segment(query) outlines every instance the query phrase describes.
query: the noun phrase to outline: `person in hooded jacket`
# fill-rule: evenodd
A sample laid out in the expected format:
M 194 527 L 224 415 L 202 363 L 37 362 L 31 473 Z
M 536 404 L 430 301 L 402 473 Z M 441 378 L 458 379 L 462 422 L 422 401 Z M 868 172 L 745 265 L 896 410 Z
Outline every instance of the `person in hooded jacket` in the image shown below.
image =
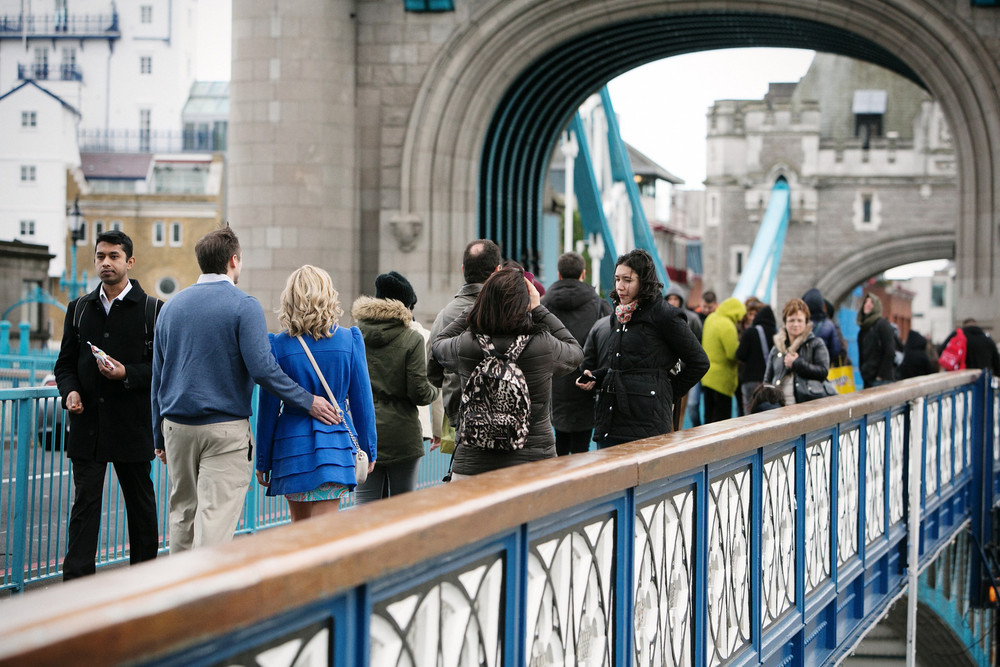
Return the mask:
M 739 337 L 738 326 L 746 314 L 745 304 L 737 298 L 731 297 L 722 302 L 717 309 L 706 318 L 702 338 L 702 344 L 710 362 L 710 368 L 701 380 L 706 424 L 726 420 L 732 416 L 733 406 L 732 400 L 738 386 L 738 364 L 736 353 L 739 346 Z
M 425 452 L 418 408 L 430 404 L 439 396 L 440 390 L 429 383 L 426 372 L 425 343 L 423 336 L 411 327 L 412 309 L 418 300 L 409 281 L 399 273 L 392 271 L 378 276 L 375 281 L 375 297 L 361 296 L 353 304 L 351 312 L 365 341 L 367 363 L 375 409 L 375 419 L 379 448 L 379 457 L 372 472 L 365 482 L 355 488 L 355 498 L 360 505 L 414 490 L 417 480 L 418 465 Z
M 810 320 L 813 326 L 813 334 L 822 339 L 827 348 L 830 359 L 839 359 L 843 352 L 835 323 L 827 317 L 826 302 L 819 289 L 814 288 L 809 290 L 803 295 L 802 300 L 809 307 Z
M 978 325 L 974 318 L 966 318 L 963 322 L 961 327 L 966 338 L 966 351 L 965 368 L 977 369 L 989 369 L 996 376 L 1000 376 L 1000 354 L 994 341 Z M 940 346 L 939 353 L 943 352 L 948 343 L 954 336 L 956 332 L 952 332 Z
M 772 384 L 781 389 L 785 399 L 785 406 L 810 400 L 805 391 L 806 380 L 826 381 L 829 369 L 829 354 L 823 341 L 813 333 L 812 323 L 809 321 L 810 313 L 808 306 L 801 299 L 790 299 L 783 308 L 783 326 L 774 337 L 774 345 L 771 349 L 764 377 L 764 384 Z
M 894 360 L 896 348 L 895 337 L 892 327 L 887 319 L 882 316 L 882 305 L 876 294 L 866 293 L 863 299 L 862 307 L 857 316 L 859 328 L 857 339 L 859 354 L 860 372 L 865 389 L 894 381 Z
M 610 303 L 600 297 L 592 286 L 587 284 L 584 258 L 577 252 L 567 252 L 560 256 L 557 265 L 559 279 L 549 287 L 540 302 L 568 328 L 582 348 L 589 332 L 595 323 L 611 313 Z M 562 376 L 553 376 L 552 383 L 551 419 L 555 432 L 557 454 L 561 456 L 588 451 L 592 437 L 594 420 L 594 395 L 577 387 L 575 381 L 582 371 L 579 367 L 577 372 Z
M 528 462 L 556 457 L 555 441 L 550 415 L 552 377 L 572 373 L 578 368 L 583 356 L 582 350 L 571 332 L 541 304 L 538 292 L 531 281 L 519 269 L 498 269 L 485 281 L 471 308 L 446 327 L 431 343 L 435 360 L 445 369 L 457 374 L 463 387 L 467 385 L 471 374 L 483 359 L 485 353 L 477 339 L 478 334 L 487 335 L 492 342 L 498 355 L 503 356 L 521 334 L 530 337 L 515 363 L 523 373 L 529 394 L 530 416 L 526 442 L 521 449 L 486 449 L 463 441 L 462 430 L 458 430 L 452 468 L 452 480 Z
M 751 398 L 756 388 L 762 384 L 770 351 L 776 331 L 776 325 L 773 309 L 768 305 L 764 305 L 756 314 L 751 325 L 742 333 L 736 353 L 736 359 L 742 363 L 741 372 L 740 397 L 742 401 L 745 414 L 750 414 L 750 408 Z
M 584 390 L 599 390 L 595 412 L 595 441 L 603 448 L 673 431 L 673 401 L 688 391 L 708 369 L 708 359 L 682 313 L 662 299 L 662 285 L 657 279 L 654 261 L 646 250 L 635 249 L 617 258 L 614 274 L 615 290 L 611 296 L 616 312 L 595 325 L 588 336 L 584 353 L 584 375 L 576 383 Z
M 924 336 L 911 329 L 907 337 L 903 352 L 903 359 L 897 369 L 899 380 L 934 373 L 938 371 L 937 364 L 933 362 L 928 352 L 928 342 Z

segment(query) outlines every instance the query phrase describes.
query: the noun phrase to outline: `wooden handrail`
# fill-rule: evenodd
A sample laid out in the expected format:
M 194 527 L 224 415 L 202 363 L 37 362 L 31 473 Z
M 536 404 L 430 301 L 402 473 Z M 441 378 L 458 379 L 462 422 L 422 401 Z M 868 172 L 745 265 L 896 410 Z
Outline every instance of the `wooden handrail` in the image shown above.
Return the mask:
M 108 664 L 148 660 L 251 625 L 456 550 L 528 522 L 622 490 L 664 478 L 888 408 L 920 396 L 933 395 L 976 380 L 980 371 L 964 371 L 917 378 L 865 391 L 717 423 L 584 454 L 505 469 L 241 538 L 225 545 L 201 549 L 67 583 L 0 603 L 0 665 L 64 663 L 95 655 Z

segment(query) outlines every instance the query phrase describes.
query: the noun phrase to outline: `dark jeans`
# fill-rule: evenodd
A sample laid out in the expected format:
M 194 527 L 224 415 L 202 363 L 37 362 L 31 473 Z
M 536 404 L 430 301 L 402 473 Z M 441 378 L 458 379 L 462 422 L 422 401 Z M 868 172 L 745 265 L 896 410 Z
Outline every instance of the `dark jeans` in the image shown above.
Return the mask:
M 374 469 L 368 476 L 364 484 L 358 485 L 355 489 L 355 499 L 358 504 L 365 504 L 414 490 L 417 482 L 417 475 L 420 458 L 387 464 L 376 462 Z
M 703 385 L 702 388 L 702 396 L 704 404 L 705 424 L 726 420 L 732 417 L 733 402 L 733 398 L 720 393 Z
M 94 573 L 100 528 L 104 481 L 108 464 L 103 462 L 73 458 L 74 501 L 69 522 L 67 551 L 63 564 L 64 581 Z M 125 502 L 131 564 L 156 558 L 159 542 L 154 490 L 150 474 L 151 462 L 113 462 Z
M 589 451 L 593 430 L 591 429 L 584 431 L 561 431 L 556 428 L 555 433 L 557 456 L 564 456 L 575 453 L 581 453 Z

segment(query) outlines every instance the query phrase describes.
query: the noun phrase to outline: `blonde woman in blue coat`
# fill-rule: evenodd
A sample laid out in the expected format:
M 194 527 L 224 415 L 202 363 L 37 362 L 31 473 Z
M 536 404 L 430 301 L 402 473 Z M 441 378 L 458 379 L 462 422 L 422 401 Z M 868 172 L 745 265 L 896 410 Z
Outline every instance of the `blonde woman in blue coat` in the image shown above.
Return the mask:
M 326 392 L 309 359 L 296 337 L 301 336 L 315 358 L 343 413 L 340 423 L 327 426 L 290 405 L 282 405 L 278 398 L 262 389 L 258 409 L 256 470 L 258 482 L 268 488 L 267 496 L 285 496 L 293 521 L 338 510 L 340 498 L 355 487 L 354 445 L 348 429 L 355 434 L 359 445 L 369 456 L 369 473 L 374 468 L 376 457 L 375 413 L 363 338 L 358 328 L 342 328 L 336 323 L 343 312 L 328 272 L 306 264 L 291 274 L 282 293 L 278 316 L 284 331 L 270 337 L 272 353 L 285 373 L 312 394 L 325 396 Z

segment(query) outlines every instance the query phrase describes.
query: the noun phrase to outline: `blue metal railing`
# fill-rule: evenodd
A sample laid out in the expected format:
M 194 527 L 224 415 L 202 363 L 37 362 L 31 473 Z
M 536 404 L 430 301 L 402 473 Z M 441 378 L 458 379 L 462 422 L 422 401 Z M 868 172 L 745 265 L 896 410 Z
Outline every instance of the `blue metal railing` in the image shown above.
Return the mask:
M 909 574 L 929 565 L 968 528 L 976 502 L 996 506 L 1000 450 L 998 392 L 974 370 L 924 377 L 584 454 L 511 468 L 284 529 L 263 542 L 259 536 L 222 547 L 181 554 L 184 563 L 152 564 L 145 578 L 115 572 L 75 589 L 74 597 L 43 590 L 10 604 L 11 621 L 0 629 L 0 661 L 42 661 L 100 645 L 101 660 L 193 665 L 240 661 L 295 647 L 320 663 L 336 665 L 427 664 L 451 665 L 592 664 L 831 664 L 842 658 L 908 588 Z M 991 647 L 995 610 L 973 616 L 975 640 Z M 184 610 L 239 609 L 240 614 L 193 614 L 184 622 Z M 988 529 L 972 520 L 970 535 L 988 541 Z M 51 629 L 59 641 L 34 641 Z
M 61 576 L 72 497 L 72 465 L 64 454 L 68 428 L 67 412 L 59 405 L 56 387 L 34 387 L 18 389 L 0 389 L 0 478 L 0 539 L 6 555 L 0 589 L 20 592 L 25 585 Z M 104 505 L 97 557 L 98 567 L 127 562 L 129 554 L 127 527 L 124 518 L 124 502 L 113 467 L 109 465 L 104 497 Z M 287 505 L 281 498 L 268 497 L 255 482 L 247 493 L 244 512 L 237 529 L 239 535 L 290 522 Z M 170 481 L 166 467 L 154 459 L 152 472 L 160 533 L 160 551 L 166 552 L 169 545 L 167 500 Z M 450 457 L 437 451 L 427 451 L 418 470 L 418 489 L 439 484 L 449 465 Z M 340 506 L 347 507 L 355 504 L 352 493 Z

